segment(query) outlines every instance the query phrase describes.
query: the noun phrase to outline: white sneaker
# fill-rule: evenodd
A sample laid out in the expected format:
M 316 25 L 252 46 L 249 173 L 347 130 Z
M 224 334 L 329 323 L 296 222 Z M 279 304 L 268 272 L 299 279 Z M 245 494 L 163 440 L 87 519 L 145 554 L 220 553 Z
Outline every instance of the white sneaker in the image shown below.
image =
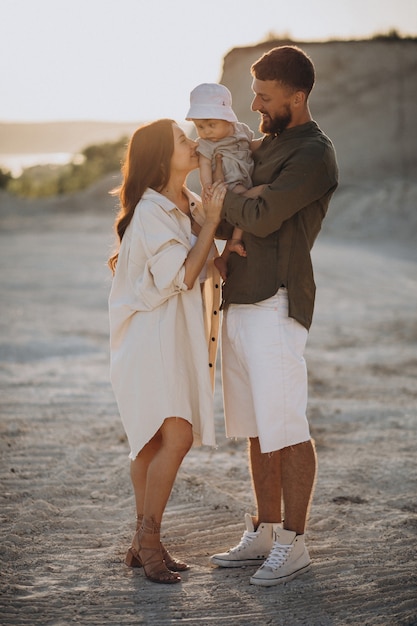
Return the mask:
M 289 581 L 308 570 L 310 563 L 310 558 L 304 542 L 304 535 L 298 535 L 294 532 L 278 528 L 275 532 L 275 540 L 271 552 L 264 563 L 250 579 L 250 583 L 262 586 L 272 586 Z
M 261 522 L 255 532 L 254 527 L 253 520 L 249 513 L 245 513 L 245 519 L 246 529 L 238 545 L 227 552 L 213 555 L 210 559 L 210 562 L 221 567 L 237 567 L 249 565 L 255 565 L 264 561 L 270 552 L 273 544 L 274 536 L 274 531 L 279 528 L 279 524 L 267 523 Z

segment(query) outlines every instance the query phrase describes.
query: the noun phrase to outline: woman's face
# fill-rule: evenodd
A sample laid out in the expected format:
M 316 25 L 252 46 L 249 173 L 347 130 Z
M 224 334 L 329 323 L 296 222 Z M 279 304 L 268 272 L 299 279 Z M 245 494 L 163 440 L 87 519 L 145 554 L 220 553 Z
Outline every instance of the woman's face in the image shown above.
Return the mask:
M 175 172 L 181 172 L 187 174 L 191 171 L 197 168 L 199 164 L 197 152 L 196 153 L 197 143 L 186 136 L 184 132 L 177 124 L 173 124 L 174 151 L 171 158 L 171 174 Z

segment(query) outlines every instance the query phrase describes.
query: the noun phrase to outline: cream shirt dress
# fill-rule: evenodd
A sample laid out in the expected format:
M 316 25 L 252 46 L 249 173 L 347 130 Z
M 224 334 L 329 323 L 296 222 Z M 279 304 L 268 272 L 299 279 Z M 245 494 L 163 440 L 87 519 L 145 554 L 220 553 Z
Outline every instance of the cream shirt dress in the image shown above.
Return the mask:
M 192 424 L 194 445 L 215 445 L 212 380 L 210 374 L 214 367 L 213 358 L 210 367 L 207 341 L 217 345 L 217 328 L 203 319 L 203 305 L 200 285 L 198 279 L 191 290 L 184 283 L 184 262 L 192 245 L 191 220 L 169 200 L 149 188 L 141 198 L 121 242 L 116 269 L 109 298 L 110 340 L 110 377 L 122 421 L 130 447 L 130 458 L 134 459 L 147 442 L 154 436 L 166 418 L 174 416 L 184 418 Z M 187 191 L 192 215 L 202 210 L 198 197 Z M 212 312 L 218 317 L 215 304 Z

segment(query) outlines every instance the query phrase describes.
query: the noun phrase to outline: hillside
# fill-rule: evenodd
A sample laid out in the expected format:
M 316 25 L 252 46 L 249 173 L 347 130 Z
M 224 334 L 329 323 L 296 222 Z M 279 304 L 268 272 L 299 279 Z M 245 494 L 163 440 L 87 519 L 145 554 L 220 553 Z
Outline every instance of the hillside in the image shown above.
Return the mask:
M 130 135 L 141 122 L 127 122 L 123 123 L 87 121 L 70 121 L 68 122 L 19 123 L 0 123 L 0 152 L 4 154 L 49 153 L 61 152 L 68 153 L 77 153 L 89 145 L 111 141 L 116 141 L 125 135 Z

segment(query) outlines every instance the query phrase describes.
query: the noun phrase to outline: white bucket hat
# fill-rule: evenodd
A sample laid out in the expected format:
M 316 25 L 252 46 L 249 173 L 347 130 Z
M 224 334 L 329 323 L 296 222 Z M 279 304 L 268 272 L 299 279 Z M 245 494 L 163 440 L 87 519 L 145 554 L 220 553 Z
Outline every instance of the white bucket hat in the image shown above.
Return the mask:
M 203 83 L 194 88 L 191 92 L 190 97 L 190 107 L 185 120 L 202 119 L 216 119 L 225 120 L 231 122 L 237 122 L 238 120 L 232 108 L 232 97 L 230 91 L 223 85 L 215 83 Z

